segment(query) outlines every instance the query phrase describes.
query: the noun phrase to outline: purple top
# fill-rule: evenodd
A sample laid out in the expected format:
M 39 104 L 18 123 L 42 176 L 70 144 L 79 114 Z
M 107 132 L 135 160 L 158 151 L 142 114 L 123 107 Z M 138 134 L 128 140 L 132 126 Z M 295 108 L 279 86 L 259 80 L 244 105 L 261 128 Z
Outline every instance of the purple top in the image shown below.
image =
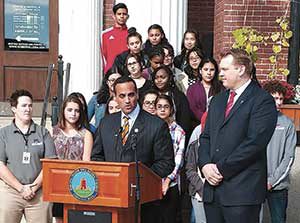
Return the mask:
M 206 93 L 204 87 L 201 82 L 202 81 L 199 81 L 194 84 L 190 86 L 189 87 L 187 90 L 187 96 L 189 103 L 190 107 L 196 118 L 200 121 L 203 114 L 207 109 L 207 98 Z M 211 90 L 211 88 L 210 87 L 209 93 L 209 97 L 212 95 Z

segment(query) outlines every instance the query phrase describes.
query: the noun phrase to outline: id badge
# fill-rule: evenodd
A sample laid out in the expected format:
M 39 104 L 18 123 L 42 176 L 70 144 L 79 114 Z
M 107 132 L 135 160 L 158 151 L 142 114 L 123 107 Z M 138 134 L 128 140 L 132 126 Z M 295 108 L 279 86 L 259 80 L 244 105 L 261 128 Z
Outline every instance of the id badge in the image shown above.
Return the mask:
M 23 156 L 22 163 L 25 164 L 30 164 L 30 152 L 23 152 Z

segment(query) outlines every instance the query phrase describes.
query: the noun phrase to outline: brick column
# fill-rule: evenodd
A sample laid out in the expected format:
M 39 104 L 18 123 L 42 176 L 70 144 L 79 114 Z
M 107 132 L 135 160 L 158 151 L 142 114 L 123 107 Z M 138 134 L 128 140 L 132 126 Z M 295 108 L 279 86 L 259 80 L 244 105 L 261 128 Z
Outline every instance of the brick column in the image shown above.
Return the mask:
M 112 9 L 114 5 L 115 1 L 116 0 L 104 0 L 103 3 L 104 4 L 103 11 L 103 30 L 104 30 L 112 26 L 113 26 L 114 22 L 112 16 L 113 16 L 113 12 Z
M 278 17 L 285 15 L 289 16 L 290 0 L 215 0 L 214 34 L 214 56 L 218 59 L 220 52 L 226 48 L 230 48 L 234 42 L 232 34 L 232 31 L 243 26 L 250 26 L 260 32 L 263 33 L 271 32 L 279 30 L 278 25 L 275 21 Z M 261 46 L 259 53 L 259 60 L 256 62 L 258 79 L 263 80 L 267 78 L 267 74 L 271 71 L 271 66 L 268 58 L 271 54 L 272 51 L 271 46 Z M 283 67 L 287 67 L 288 50 L 284 49 L 280 63 Z

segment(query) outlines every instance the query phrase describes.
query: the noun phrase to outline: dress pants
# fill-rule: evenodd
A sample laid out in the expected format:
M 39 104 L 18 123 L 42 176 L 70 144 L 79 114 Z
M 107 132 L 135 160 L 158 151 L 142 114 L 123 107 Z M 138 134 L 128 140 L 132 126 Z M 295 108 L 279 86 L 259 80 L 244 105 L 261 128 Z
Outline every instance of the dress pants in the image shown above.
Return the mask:
M 214 195 L 215 199 L 212 203 L 204 203 L 204 207 L 206 216 L 207 223 L 258 223 L 259 221 L 259 215 L 261 207 L 261 204 L 255 205 L 230 206 L 225 206 L 219 203 L 219 196 L 220 196 L 216 191 Z
M 0 223 L 18 223 L 22 220 L 23 213 L 27 223 L 48 223 L 52 222 L 52 214 L 51 212 L 52 204 L 48 202 L 44 202 L 42 196 L 42 190 L 37 191 L 35 197 L 31 200 L 28 201 L 23 199 L 17 191 L 6 184 L 0 179 L 0 192 L 1 196 L 0 201 Z

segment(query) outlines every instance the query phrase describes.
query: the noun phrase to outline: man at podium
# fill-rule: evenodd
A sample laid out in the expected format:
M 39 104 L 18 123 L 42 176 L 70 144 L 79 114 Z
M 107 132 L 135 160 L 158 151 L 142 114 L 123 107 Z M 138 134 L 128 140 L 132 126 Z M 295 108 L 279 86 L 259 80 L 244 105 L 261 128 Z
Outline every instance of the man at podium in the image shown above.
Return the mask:
M 128 162 L 134 162 L 134 148 L 137 148 L 137 159 L 147 166 L 158 175 L 163 178 L 168 176 L 174 168 L 174 155 L 171 138 L 169 132 L 167 124 L 163 120 L 144 111 L 140 107 L 137 102 L 138 98 L 137 87 L 134 81 L 129 76 L 124 76 L 116 80 L 114 87 L 116 98 L 122 111 L 117 113 L 107 116 L 102 119 L 95 135 L 95 139 L 91 159 L 95 161 Z M 157 222 L 159 207 L 155 202 L 142 205 L 141 210 L 141 223 Z

